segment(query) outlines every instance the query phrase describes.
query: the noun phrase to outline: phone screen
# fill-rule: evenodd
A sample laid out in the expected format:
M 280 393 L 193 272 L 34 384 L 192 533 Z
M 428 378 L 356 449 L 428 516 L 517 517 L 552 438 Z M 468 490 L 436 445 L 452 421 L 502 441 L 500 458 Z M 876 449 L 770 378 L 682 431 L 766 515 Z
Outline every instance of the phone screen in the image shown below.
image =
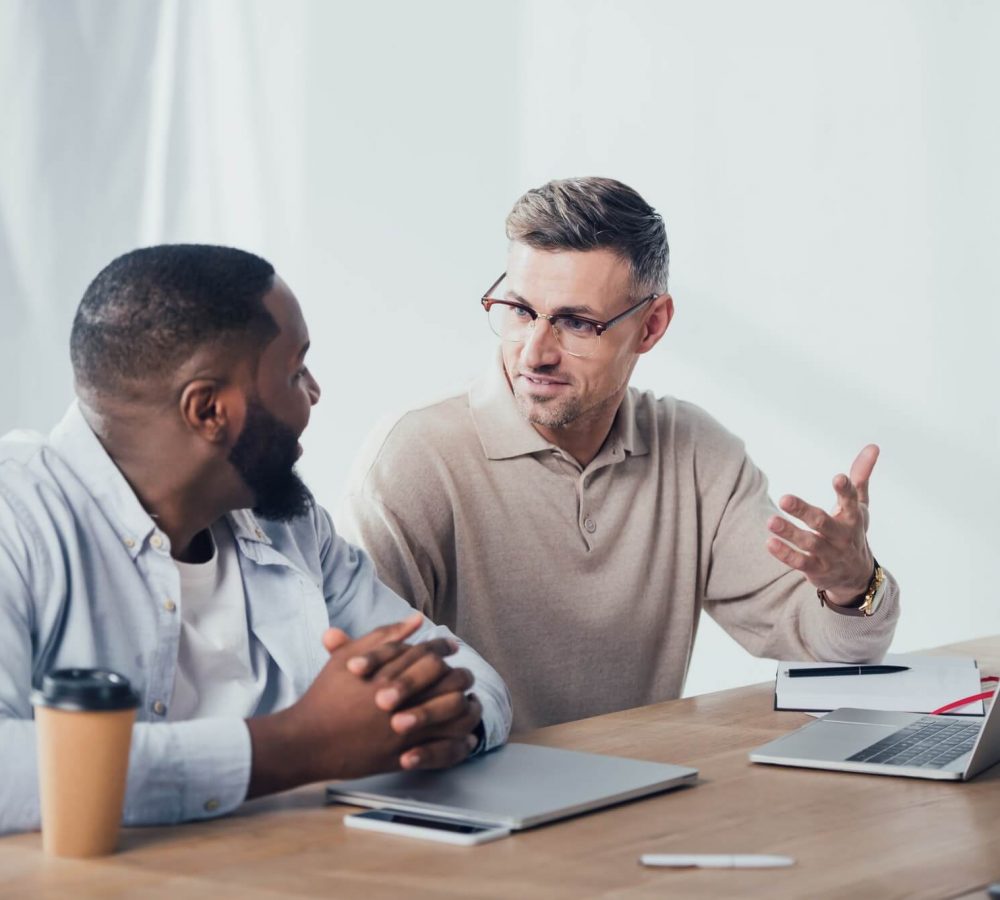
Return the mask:
M 360 818 L 365 818 L 405 825 L 454 833 L 467 834 L 477 834 L 495 830 L 496 826 L 483 824 L 469 823 L 419 816 L 382 809 L 375 809 L 356 815 Z

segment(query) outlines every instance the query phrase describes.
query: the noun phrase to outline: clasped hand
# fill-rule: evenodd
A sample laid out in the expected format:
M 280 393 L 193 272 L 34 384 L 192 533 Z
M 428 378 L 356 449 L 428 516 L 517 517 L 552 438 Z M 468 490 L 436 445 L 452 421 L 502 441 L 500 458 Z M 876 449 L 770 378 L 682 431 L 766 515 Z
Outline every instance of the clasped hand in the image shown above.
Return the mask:
M 472 733 L 481 720 L 482 707 L 475 695 L 465 693 L 473 686 L 474 677 L 468 669 L 451 667 L 444 659 L 458 651 L 458 644 L 453 639 L 439 638 L 412 645 L 403 642 L 425 621 L 420 613 L 415 613 L 404 621 L 378 629 L 354 642 L 341 629 L 330 628 L 323 636 L 323 644 L 331 655 L 348 656 L 345 665 L 348 672 L 374 685 L 374 704 L 389 716 L 390 727 L 396 734 L 409 737 L 415 745 L 401 754 L 398 764 L 405 769 L 446 767 L 462 761 L 477 744 Z
M 867 541 L 867 531 L 869 523 L 869 481 L 879 454 L 877 445 L 866 445 L 852 464 L 850 475 L 838 474 L 832 481 L 838 500 L 830 514 L 794 495 L 780 497 L 779 507 L 805 524 L 808 528 L 799 527 L 781 516 L 772 516 L 767 523 L 772 535 L 767 542 L 767 549 L 775 557 L 790 567 L 803 573 L 813 586 L 826 591 L 827 600 L 837 605 L 849 606 L 865 593 L 874 569 L 874 558 Z
M 253 753 L 247 797 L 254 797 L 321 780 L 349 778 L 397 769 L 443 768 L 465 760 L 476 744 L 475 730 L 481 719 L 483 709 L 475 696 L 466 693 L 474 681 L 468 669 L 450 667 L 444 659 L 459 649 L 451 639 L 437 639 L 410 646 L 403 642 L 425 622 L 418 612 L 404 621 L 384 626 L 353 640 L 340 629 L 327 629 L 322 638 L 330 657 L 304 694 L 292 705 L 278 712 L 247 719 Z

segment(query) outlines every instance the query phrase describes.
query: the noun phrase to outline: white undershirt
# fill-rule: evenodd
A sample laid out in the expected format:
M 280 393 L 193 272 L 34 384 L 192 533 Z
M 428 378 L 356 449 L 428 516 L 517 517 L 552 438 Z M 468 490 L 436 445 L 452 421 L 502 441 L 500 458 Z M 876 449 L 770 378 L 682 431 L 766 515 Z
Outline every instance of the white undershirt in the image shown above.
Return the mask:
M 209 530 L 214 546 L 209 562 L 194 564 L 175 561 L 180 574 L 181 592 L 180 602 L 181 626 L 177 667 L 172 698 L 168 711 L 170 721 L 216 716 L 247 718 L 255 711 L 263 693 L 267 671 L 266 651 L 254 640 L 257 659 L 252 659 L 244 590 L 234 537 L 227 522 L 221 519 Z

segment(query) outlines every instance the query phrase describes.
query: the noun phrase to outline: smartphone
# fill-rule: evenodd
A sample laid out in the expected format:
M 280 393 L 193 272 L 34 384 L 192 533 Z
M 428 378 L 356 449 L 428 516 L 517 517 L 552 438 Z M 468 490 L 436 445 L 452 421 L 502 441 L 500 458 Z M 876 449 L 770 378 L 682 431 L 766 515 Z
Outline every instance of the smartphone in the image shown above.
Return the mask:
M 450 819 L 435 816 L 405 812 L 389 808 L 381 808 L 347 815 L 343 819 L 345 825 L 349 827 L 385 832 L 398 835 L 467 846 L 485 843 L 509 836 L 510 829 L 492 824 Z

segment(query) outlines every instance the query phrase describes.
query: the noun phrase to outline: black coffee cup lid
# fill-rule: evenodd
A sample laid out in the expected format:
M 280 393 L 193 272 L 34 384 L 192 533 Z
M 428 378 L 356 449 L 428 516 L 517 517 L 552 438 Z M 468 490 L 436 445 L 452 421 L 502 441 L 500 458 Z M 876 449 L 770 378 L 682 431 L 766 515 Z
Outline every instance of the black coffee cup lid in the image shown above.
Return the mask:
M 139 700 L 126 677 L 110 670 L 100 669 L 69 668 L 52 671 L 43 677 L 42 688 L 32 691 L 31 700 L 33 705 L 57 709 L 77 711 L 109 711 L 136 708 L 139 704 Z

